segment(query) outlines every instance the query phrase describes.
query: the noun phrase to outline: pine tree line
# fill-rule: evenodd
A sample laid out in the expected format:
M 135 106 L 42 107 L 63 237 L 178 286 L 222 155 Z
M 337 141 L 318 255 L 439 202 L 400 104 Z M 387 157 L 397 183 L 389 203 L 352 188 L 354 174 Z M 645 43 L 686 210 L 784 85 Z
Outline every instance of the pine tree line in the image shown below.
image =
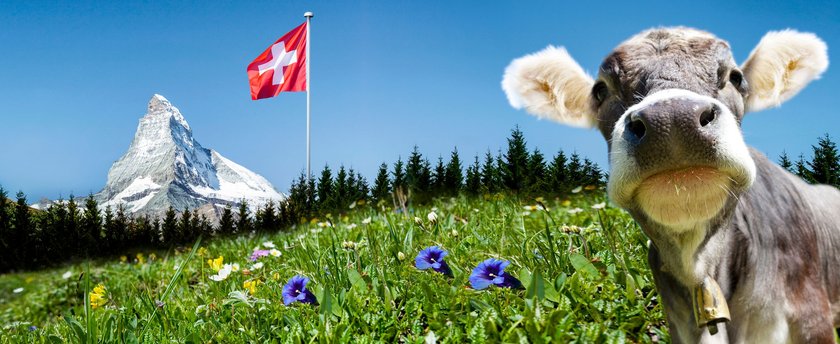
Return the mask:
M 440 155 L 434 163 L 420 153 L 416 145 L 404 161 L 400 157 L 391 167 L 386 163 L 380 164 L 373 186 L 369 187 L 364 177 L 354 173 L 351 168 L 347 173 L 342 165 L 334 176 L 330 166 L 325 166 L 317 180 L 308 180 L 302 173 L 291 187 L 290 201 L 297 206 L 298 214 L 305 217 L 334 212 L 345 212 L 350 205 L 369 202 L 376 204 L 391 204 L 397 207 L 426 203 L 435 197 L 451 197 L 462 193 L 472 196 L 505 192 L 526 196 L 548 196 L 566 193 L 577 186 L 588 185 L 601 186 L 606 178 L 599 167 L 590 160 L 575 153 L 568 157 L 561 149 L 549 162 L 538 148 L 529 152 L 523 132 L 516 126 L 507 140 L 507 150 L 494 156 L 489 150 L 482 159 L 476 155 L 472 163 L 465 167 L 456 147 L 446 160 Z
M 812 157 L 810 161 L 806 160 L 804 155 L 800 154 L 798 158 L 795 162 L 791 161 L 786 152 L 783 152 L 779 159 L 780 166 L 800 177 L 807 182 L 813 184 L 825 184 L 834 186 L 840 188 L 840 154 L 838 154 L 836 143 L 832 141 L 828 134 L 826 134 L 818 139 L 817 145 L 812 146 Z

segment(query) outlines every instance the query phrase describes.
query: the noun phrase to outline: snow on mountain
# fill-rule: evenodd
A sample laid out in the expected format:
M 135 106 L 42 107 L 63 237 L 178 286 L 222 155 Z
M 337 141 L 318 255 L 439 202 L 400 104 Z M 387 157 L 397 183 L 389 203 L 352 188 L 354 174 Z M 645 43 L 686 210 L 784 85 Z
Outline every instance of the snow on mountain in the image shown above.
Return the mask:
M 285 196 L 277 191 L 265 178 L 224 157 L 217 152 L 203 147 L 194 138 L 190 127 L 179 110 L 161 95 L 155 94 L 149 102 L 147 112 L 140 122 L 134 138 L 127 152 L 109 169 L 107 185 L 95 196 L 101 205 L 115 207 L 122 204 L 128 213 L 139 214 L 161 215 L 171 206 L 180 211 L 187 209 L 199 209 L 210 218 L 219 216 L 221 208 L 229 204 L 237 208 L 244 199 L 253 211 L 271 200 L 276 201 L 284 200 Z

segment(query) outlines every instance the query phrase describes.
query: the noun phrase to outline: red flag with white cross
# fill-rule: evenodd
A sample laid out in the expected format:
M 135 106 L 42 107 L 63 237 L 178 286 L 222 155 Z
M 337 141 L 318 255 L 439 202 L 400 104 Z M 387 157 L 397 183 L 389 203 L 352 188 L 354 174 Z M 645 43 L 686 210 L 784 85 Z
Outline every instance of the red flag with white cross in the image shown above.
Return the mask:
M 305 22 L 280 38 L 253 61 L 247 67 L 252 99 L 255 100 L 273 97 L 282 92 L 290 92 L 307 91 L 306 73 L 308 72 L 306 66 L 307 32 L 307 23 Z

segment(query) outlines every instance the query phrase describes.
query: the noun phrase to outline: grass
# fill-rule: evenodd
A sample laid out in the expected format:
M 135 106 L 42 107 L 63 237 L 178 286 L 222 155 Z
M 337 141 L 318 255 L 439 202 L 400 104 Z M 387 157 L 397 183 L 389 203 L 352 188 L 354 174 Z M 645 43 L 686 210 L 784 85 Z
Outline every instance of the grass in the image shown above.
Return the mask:
M 496 195 L 479 200 L 463 198 L 440 199 L 407 215 L 382 207 L 360 206 L 344 215 L 313 219 L 286 233 L 241 235 L 234 238 L 205 238 L 192 247 L 160 252 L 140 252 L 144 257 L 138 261 L 135 251 L 123 262 L 119 259 L 93 261 L 54 269 L 0 276 L 0 342 L 54 343 L 75 342 L 176 343 L 352 342 L 468 342 L 652 342 L 669 339 L 646 260 L 646 239 L 630 217 L 618 208 L 596 206 L 606 201 L 601 189 L 545 201 L 548 211 L 531 201 Z M 525 290 L 494 288 L 479 291 L 469 288 L 468 276 L 478 263 L 492 257 L 512 261 L 507 271 L 522 281 Z M 297 304 L 284 307 L 281 292 L 286 280 L 297 274 L 308 276 L 319 305 Z M 446 258 L 454 277 L 414 269 L 414 258 L 421 249 L 435 244 L 450 252 Z M 225 263 L 237 263 L 243 268 L 219 283 L 209 279 L 215 272 L 207 261 L 223 255 Z M 266 241 L 272 241 L 282 253 L 280 257 L 267 256 L 259 259 L 265 266 L 248 272 L 252 250 Z M 93 308 L 88 301 L 89 293 L 98 283 L 106 286 L 107 305 Z M 245 290 L 244 281 L 259 280 L 254 294 Z M 435 223 L 426 218 L 431 210 L 439 216 Z

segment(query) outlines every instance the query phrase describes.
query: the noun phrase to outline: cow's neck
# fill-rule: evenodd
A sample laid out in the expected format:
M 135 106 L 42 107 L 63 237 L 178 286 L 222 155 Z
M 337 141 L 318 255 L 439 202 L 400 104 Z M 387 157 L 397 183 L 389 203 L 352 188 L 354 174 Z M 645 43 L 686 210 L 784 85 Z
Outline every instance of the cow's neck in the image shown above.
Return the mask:
M 722 269 L 731 234 L 721 223 L 722 216 L 706 222 L 698 223 L 688 228 L 673 229 L 648 221 L 642 216 L 642 219 L 637 218 L 658 252 L 662 265 L 661 269 L 687 287 L 693 287 L 699 284 L 706 277 L 717 278 Z

